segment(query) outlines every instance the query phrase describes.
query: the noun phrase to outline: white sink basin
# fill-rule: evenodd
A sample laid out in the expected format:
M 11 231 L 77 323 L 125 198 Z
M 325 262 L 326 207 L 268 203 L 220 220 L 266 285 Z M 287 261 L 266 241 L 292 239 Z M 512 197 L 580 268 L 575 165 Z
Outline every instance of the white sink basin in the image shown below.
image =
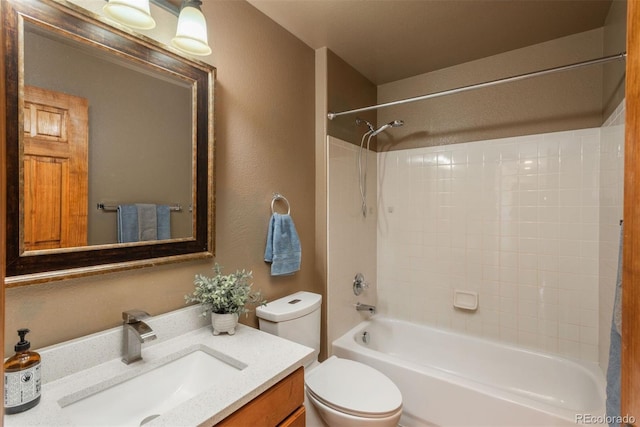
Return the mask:
M 227 381 L 234 381 L 246 365 L 241 363 L 225 362 L 210 352 L 198 349 L 189 353 L 115 385 L 106 385 L 90 396 L 78 400 L 70 396 L 58 402 L 63 406 L 62 410 L 74 424 L 86 426 L 140 426 L 150 421 L 212 387 L 219 386 Z

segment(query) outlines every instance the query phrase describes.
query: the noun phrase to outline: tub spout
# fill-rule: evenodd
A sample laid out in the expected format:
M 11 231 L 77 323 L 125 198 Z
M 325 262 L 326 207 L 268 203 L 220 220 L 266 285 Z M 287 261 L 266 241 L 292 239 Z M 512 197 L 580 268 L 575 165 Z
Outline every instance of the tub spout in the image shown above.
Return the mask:
M 376 312 L 376 307 L 372 305 L 363 304 L 359 302 L 357 302 L 356 305 L 356 310 L 359 311 L 367 311 L 371 314 L 375 314 Z

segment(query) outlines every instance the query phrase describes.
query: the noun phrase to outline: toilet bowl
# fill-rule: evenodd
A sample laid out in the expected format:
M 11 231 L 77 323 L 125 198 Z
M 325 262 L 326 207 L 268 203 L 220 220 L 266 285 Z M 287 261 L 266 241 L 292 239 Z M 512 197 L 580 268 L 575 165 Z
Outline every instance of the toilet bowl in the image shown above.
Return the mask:
M 378 371 L 359 362 L 333 356 L 305 374 L 305 388 L 308 399 L 314 406 L 324 421 L 331 427 L 356 427 L 360 426 L 383 427 L 396 427 L 402 413 L 402 396 L 396 385 L 387 377 Z
M 373 368 L 362 363 L 333 356 L 321 363 L 317 360 L 320 342 L 320 317 L 321 295 L 302 291 L 268 303 L 264 306 L 257 307 L 256 312 L 261 330 L 313 348 L 315 357 L 305 368 L 305 389 L 307 397 L 325 423 L 332 427 L 396 427 L 402 412 L 402 395 L 396 385 L 386 376 Z

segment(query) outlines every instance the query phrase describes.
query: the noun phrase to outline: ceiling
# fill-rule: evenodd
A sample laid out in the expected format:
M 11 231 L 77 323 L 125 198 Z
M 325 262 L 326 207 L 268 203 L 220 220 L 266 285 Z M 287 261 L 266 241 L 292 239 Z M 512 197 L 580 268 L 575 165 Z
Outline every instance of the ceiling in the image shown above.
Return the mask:
M 247 0 L 255 7 L 314 49 L 327 47 L 377 85 L 424 73 L 603 26 L 612 0 Z

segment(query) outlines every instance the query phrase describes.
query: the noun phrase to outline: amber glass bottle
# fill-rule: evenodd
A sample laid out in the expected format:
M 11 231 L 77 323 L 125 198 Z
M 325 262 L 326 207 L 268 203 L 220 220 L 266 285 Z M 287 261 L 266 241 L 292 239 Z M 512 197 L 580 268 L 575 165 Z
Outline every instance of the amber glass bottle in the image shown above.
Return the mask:
M 41 395 L 41 358 L 39 354 L 33 351 L 29 351 L 30 345 L 29 341 L 25 341 L 25 336 L 30 330 L 21 328 L 18 332 L 20 340 L 15 346 L 16 354 L 8 359 L 4 363 L 4 405 L 6 414 L 13 414 L 25 411 L 35 406 L 39 403 Z

